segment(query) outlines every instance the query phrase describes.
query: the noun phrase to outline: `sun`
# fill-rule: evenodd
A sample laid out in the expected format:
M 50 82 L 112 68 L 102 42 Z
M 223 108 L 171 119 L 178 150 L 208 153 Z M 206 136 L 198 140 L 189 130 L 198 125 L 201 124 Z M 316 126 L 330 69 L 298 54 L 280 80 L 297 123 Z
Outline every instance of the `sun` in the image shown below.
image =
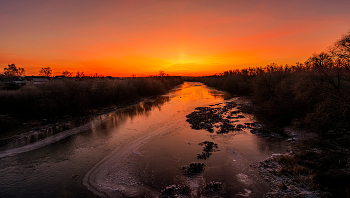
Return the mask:
M 183 53 L 180 53 L 177 58 L 172 59 L 171 62 L 174 65 L 183 65 L 194 64 L 198 64 L 203 63 L 203 59 L 200 57 L 196 55 L 187 54 Z
M 180 56 L 179 60 L 180 64 L 182 64 L 186 63 L 185 55 L 184 54 L 180 54 Z

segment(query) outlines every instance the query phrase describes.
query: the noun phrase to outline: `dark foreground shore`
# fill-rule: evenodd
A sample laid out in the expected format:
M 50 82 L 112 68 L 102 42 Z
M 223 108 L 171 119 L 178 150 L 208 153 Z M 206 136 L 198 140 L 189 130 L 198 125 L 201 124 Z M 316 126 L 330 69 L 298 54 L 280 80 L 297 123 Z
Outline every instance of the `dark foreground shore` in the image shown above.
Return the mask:
M 238 131 L 244 128 L 249 128 L 253 134 L 268 139 L 280 139 L 287 142 L 288 148 L 284 153 L 274 154 L 270 157 L 262 161 L 251 164 L 250 166 L 258 169 L 261 176 L 270 184 L 271 188 L 265 197 L 307 197 L 311 198 L 318 197 L 350 197 L 350 154 L 349 150 L 350 134 L 344 129 L 339 128 L 325 133 L 319 133 L 290 126 L 283 127 L 271 125 L 271 123 L 265 119 L 258 119 L 259 122 L 249 123 L 242 125 L 235 125 L 222 118 L 225 111 L 229 110 L 236 106 L 235 102 L 225 106 L 224 111 L 218 111 L 209 107 L 196 108 L 196 111 L 188 115 L 189 121 L 194 129 L 203 129 L 216 134 L 228 133 L 231 131 Z M 249 102 L 240 104 L 239 112 L 255 114 L 257 119 L 262 117 L 258 109 L 259 107 Z M 213 122 L 222 122 L 219 129 L 215 129 Z M 228 118 L 240 118 L 235 114 L 231 114 Z
M 286 153 L 279 155 L 275 155 L 253 166 L 258 167 L 261 174 L 265 179 L 271 183 L 272 188 L 266 197 L 350 197 L 350 154 L 348 148 L 344 147 L 340 142 L 349 142 L 349 135 L 341 134 L 338 138 L 326 139 L 318 136 L 314 133 L 301 132 L 288 133 L 292 136 L 285 141 L 290 141 L 289 145 L 289 149 Z
M 349 149 L 350 135 L 347 130 L 340 128 L 326 132 L 328 133 L 320 133 L 290 126 L 282 127 L 278 127 L 272 126 L 270 121 L 265 126 L 262 118 L 262 127 L 252 132 L 258 135 L 273 139 L 280 138 L 288 142 L 288 149 L 285 153 L 275 154 L 263 161 L 250 165 L 253 167 L 258 168 L 261 176 L 271 184 L 271 190 L 265 197 L 306 197 L 310 198 L 319 197 L 350 197 L 350 154 Z M 254 114 L 260 114 L 255 110 L 259 108 L 249 103 L 244 110 Z M 261 118 L 261 115 L 256 116 Z

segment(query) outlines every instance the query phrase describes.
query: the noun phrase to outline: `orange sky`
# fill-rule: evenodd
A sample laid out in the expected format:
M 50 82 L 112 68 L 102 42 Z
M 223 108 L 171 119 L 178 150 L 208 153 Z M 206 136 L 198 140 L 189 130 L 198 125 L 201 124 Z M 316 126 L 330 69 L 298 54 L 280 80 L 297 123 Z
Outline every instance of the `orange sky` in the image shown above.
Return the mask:
M 126 0 L 122 1 L 72 0 L 49 1 L 45 0 L 16 0 L 6 1 L 0 0 L 0 69 L 12 63 L 26 69 L 26 75 L 37 75 L 41 67 L 51 67 L 54 75 L 60 75 L 65 69 L 72 72 L 83 71 L 87 74 L 97 73 L 110 76 L 153 75 L 162 70 L 172 75 L 209 75 L 231 69 L 260 66 L 264 66 L 270 63 L 291 64 L 304 61 L 314 53 L 323 51 L 350 29 L 350 1 L 338 0 L 334 2 L 327 0 L 262 1 L 222 0 L 218 1 L 210 0 Z

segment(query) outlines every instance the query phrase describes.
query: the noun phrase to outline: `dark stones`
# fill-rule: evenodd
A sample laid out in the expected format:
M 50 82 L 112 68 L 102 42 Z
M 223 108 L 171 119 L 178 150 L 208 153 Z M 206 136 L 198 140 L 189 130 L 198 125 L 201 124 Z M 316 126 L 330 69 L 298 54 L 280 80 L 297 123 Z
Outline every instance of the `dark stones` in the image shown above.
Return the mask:
M 190 187 L 186 185 L 173 185 L 175 184 L 168 186 L 163 190 L 161 192 L 158 196 L 158 198 L 168 198 L 179 197 L 186 198 L 194 196 L 191 193 L 191 187 Z M 205 187 L 199 189 L 198 194 L 199 192 L 198 197 L 207 198 L 205 197 L 217 198 L 222 197 L 222 194 L 225 193 L 224 189 L 224 183 L 220 182 L 213 181 L 211 182 L 206 183 Z
M 208 182 L 206 185 L 204 189 L 202 189 L 201 194 L 207 197 L 220 197 L 220 194 L 223 193 L 224 188 L 224 184 L 223 186 L 222 182 L 218 182 L 212 181 L 213 182 Z
M 198 144 L 202 146 L 204 145 L 203 152 L 201 154 L 197 154 L 197 159 L 202 159 L 206 160 L 207 159 L 212 155 L 212 152 L 215 152 L 218 147 L 217 144 L 216 144 L 212 142 L 206 141 Z
M 167 186 L 159 195 L 158 198 L 162 198 L 177 197 L 190 196 L 190 188 L 187 186 L 169 185 L 171 186 Z
M 242 131 L 242 129 L 247 128 L 243 125 L 236 126 L 230 123 L 238 122 L 240 120 L 230 120 L 233 119 L 239 119 L 245 117 L 242 115 L 236 115 L 237 113 L 241 113 L 241 111 L 233 110 L 232 109 L 238 106 L 236 102 L 227 102 L 224 107 L 220 103 L 213 105 L 208 105 L 211 107 L 199 107 L 195 108 L 195 111 L 185 117 L 189 118 L 186 121 L 190 123 L 192 129 L 199 130 L 203 129 L 211 133 L 215 132 L 218 134 L 226 134 L 230 132 L 237 131 Z M 217 128 L 216 130 L 213 128 Z M 214 107 L 211 106 L 218 106 Z
M 198 144 L 202 146 L 204 145 L 204 152 L 211 152 L 216 151 L 217 147 L 218 148 L 217 144 L 213 143 L 214 142 L 205 141 L 201 143 Z
M 245 116 L 241 115 L 236 116 L 239 118 L 245 118 Z
M 212 154 L 211 152 L 202 152 L 201 154 L 197 154 L 197 159 L 204 159 L 205 160 L 209 158 Z
M 183 175 L 187 176 L 188 177 L 196 175 L 204 171 L 204 168 L 205 164 L 203 163 L 192 162 L 194 163 L 190 163 L 190 165 L 185 165 L 181 167 L 183 171 Z
M 247 128 L 247 127 L 241 124 L 239 124 L 235 127 L 238 129 L 242 129 Z

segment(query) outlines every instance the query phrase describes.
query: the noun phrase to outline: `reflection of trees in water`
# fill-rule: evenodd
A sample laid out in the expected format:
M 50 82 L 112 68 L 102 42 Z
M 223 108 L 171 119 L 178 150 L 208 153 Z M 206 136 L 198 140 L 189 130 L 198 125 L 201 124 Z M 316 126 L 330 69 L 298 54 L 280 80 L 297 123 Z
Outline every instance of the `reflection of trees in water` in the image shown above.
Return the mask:
M 253 138 L 254 143 L 261 152 L 272 152 L 276 151 L 279 152 L 286 149 L 283 149 L 286 147 L 285 140 L 275 139 L 269 139 L 262 137 L 255 137 L 257 138 Z
M 170 97 L 166 96 L 158 96 L 149 101 L 137 103 L 134 107 L 125 109 L 110 113 L 104 114 L 94 118 L 88 117 L 80 119 L 70 121 L 65 123 L 61 123 L 58 125 L 52 126 L 28 133 L 24 135 L 20 135 L 1 140 L 0 143 L 0 149 L 18 148 L 19 147 L 28 145 L 49 137 L 64 131 L 81 126 L 90 122 L 91 122 L 91 131 L 100 133 L 107 133 L 108 129 L 117 128 L 127 121 L 129 117 L 131 120 L 133 117 L 138 116 L 144 115 L 148 116 L 151 111 L 156 108 L 160 109 L 166 102 L 170 101 Z
M 148 101 L 144 101 L 139 103 L 135 105 L 131 108 L 127 108 L 123 110 L 119 111 L 117 111 L 109 115 L 107 114 L 109 117 L 105 124 L 109 126 L 108 128 L 116 127 L 121 124 L 126 122 L 129 118 L 132 119 L 135 117 L 144 115 L 148 117 L 151 111 L 157 108 L 157 109 L 161 110 L 161 108 L 166 102 L 170 101 L 171 98 L 168 96 L 158 96 Z
M 168 96 L 159 96 L 154 98 L 150 101 L 147 101 L 141 102 L 134 107 L 136 108 L 133 108 L 127 109 L 122 112 L 124 112 L 131 118 L 133 118 L 135 116 L 144 115 L 149 116 L 150 111 L 151 111 L 156 108 L 160 110 L 161 110 L 161 108 L 166 102 L 170 101 L 170 97 Z
M 227 100 L 233 97 L 232 94 L 226 92 L 215 90 L 211 90 L 209 89 L 208 91 L 210 95 L 211 95 L 215 98 L 220 98 L 226 100 Z

